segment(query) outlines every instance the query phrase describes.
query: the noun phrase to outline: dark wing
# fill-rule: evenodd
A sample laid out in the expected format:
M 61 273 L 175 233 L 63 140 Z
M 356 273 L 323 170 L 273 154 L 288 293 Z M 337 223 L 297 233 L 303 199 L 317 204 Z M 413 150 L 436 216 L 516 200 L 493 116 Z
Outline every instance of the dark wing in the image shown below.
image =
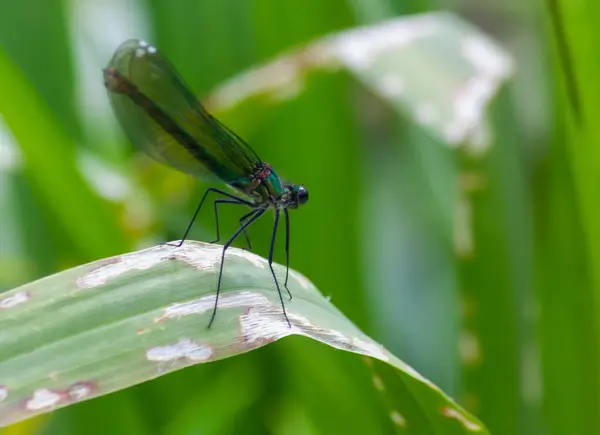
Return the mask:
M 259 157 L 245 142 L 209 114 L 184 83 L 177 72 L 157 50 L 143 41 L 129 39 L 118 48 L 104 72 L 105 83 L 113 109 L 120 124 L 133 143 L 144 152 L 156 160 L 191 175 L 207 179 L 218 178 L 226 183 L 249 181 L 260 163 Z

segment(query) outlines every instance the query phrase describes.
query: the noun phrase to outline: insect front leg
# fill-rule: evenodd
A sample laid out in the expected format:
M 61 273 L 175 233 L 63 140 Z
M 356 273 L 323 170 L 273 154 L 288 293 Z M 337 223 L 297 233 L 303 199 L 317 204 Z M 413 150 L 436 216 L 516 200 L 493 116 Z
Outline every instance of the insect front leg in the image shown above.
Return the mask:
M 252 203 L 229 193 L 216 188 L 211 187 L 207 189 L 195 211 L 193 216 L 183 236 L 179 242 L 175 244 L 167 243 L 169 245 L 179 247 L 182 245 L 187 238 L 190 231 L 205 201 L 209 193 L 212 192 L 226 197 L 239 203 L 245 204 L 249 206 L 253 205 Z

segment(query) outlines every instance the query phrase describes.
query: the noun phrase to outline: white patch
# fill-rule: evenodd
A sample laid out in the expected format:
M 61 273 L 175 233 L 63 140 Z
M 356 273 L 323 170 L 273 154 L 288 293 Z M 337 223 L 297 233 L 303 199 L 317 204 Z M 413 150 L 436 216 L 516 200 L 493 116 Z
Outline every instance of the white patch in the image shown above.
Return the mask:
M 8 389 L 4 386 L 0 386 L 0 402 L 4 401 L 8 396 Z
M 439 120 L 439 114 L 434 104 L 428 103 L 421 103 L 416 107 L 415 114 L 415 118 L 417 122 L 423 125 L 431 125 Z
M 208 295 L 200 298 L 185 302 L 173 304 L 165 308 L 162 315 L 154 319 L 154 322 L 157 323 L 167 319 L 178 319 L 184 316 L 191 315 L 200 314 L 213 310 L 215 301 L 215 295 Z M 219 309 L 233 308 L 238 307 L 267 307 L 271 306 L 271 302 L 264 295 L 254 292 L 241 291 L 236 293 L 231 292 L 220 296 L 218 306 Z
M 300 335 L 309 337 L 340 349 L 347 350 L 351 349 L 350 340 L 346 336 L 337 330 L 321 328 L 314 325 L 305 317 L 292 313 L 287 313 L 289 319 L 291 324 L 291 329 L 288 325 L 279 307 L 253 307 L 245 314 L 240 317 L 242 332 L 246 341 L 251 342 L 274 341 L 289 335 Z
M 100 1 L 71 1 L 66 9 L 71 41 L 69 45 L 74 72 L 73 83 L 76 93 L 78 111 L 77 115 L 86 134 L 92 135 L 100 142 L 115 143 L 117 130 L 113 127 L 114 120 L 109 118 L 109 103 L 102 80 L 98 80 L 98 71 L 106 66 L 106 61 L 110 59 L 116 47 L 125 41 L 137 36 L 151 34 L 149 26 L 148 11 L 139 0 L 104 0 Z
M 265 94 L 273 100 L 280 101 L 291 99 L 298 95 L 303 88 L 304 70 L 310 67 L 310 50 L 302 52 L 284 56 L 269 64 L 249 70 L 243 74 L 235 77 L 220 87 L 211 95 L 209 105 L 224 110 L 236 106 L 239 102 L 257 94 Z
M 381 392 L 385 390 L 385 386 L 384 386 L 383 382 L 379 376 L 375 375 L 372 376 L 372 381 L 376 389 Z
M 82 153 L 78 155 L 78 163 L 82 173 L 90 184 L 95 188 L 97 192 L 105 198 L 115 202 L 125 202 L 128 198 L 134 194 L 134 188 L 128 178 L 124 177 L 107 164 L 106 162 L 94 156 L 90 153 Z
M 481 354 L 479 342 L 476 336 L 471 332 L 467 331 L 463 331 L 459 336 L 459 354 L 464 365 L 475 365 L 481 361 Z
M 60 394 L 54 392 L 48 389 L 43 388 L 35 390 L 31 399 L 26 402 L 26 409 L 30 411 L 36 411 L 56 406 L 61 400 Z
M 476 128 L 481 125 L 485 107 L 497 90 L 502 80 L 510 76 L 514 69 L 511 59 L 492 43 L 479 36 L 471 36 L 464 39 L 461 43 L 461 53 L 473 66 L 476 71 L 459 90 L 453 104 L 454 116 L 443 132 L 445 139 L 449 144 L 458 145 L 476 133 Z
M 144 40 L 140 40 L 139 43 L 139 47 L 143 48 L 147 48 L 149 44 Z
M 84 383 L 79 383 L 74 385 L 69 389 L 67 393 L 70 399 L 74 401 L 79 401 L 90 395 L 93 389 L 88 385 Z
M 304 276 L 296 272 L 290 270 L 290 274 L 304 289 L 308 289 L 312 286 L 311 285 L 310 281 L 304 277 Z
M 369 341 L 358 338 L 353 338 L 352 343 L 356 348 L 360 349 L 362 354 L 373 357 L 386 362 L 389 361 L 389 357 L 387 353 L 383 347 L 377 343 L 373 341 Z
M 146 49 L 142 48 L 139 48 L 135 50 L 135 56 L 139 58 L 144 57 L 146 54 Z
M 12 133 L 5 124 L 2 116 L 0 113 L 0 172 L 17 168 L 22 167 L 22 155 L 20 149 L 17 144 L 17 142 Z
M 398 412 L 394 410 L 394 411 L 391 412 L 390 417 L 393 423 L 394 423 L 399 426 L 404 427 L 406 426 L 406 421 L 402 415 Z
M 0 300 L 0 309 L 6 309 L 11 308 L 24 303 L 28 301 L 30 297 L 28 291 L 20 291 L 10 296 L 8 296 Z
M 444 407 L 442 410 L 442 415 L 449 418 L 453 418 L 457 420 L 467 429 L 473 431 L 478 431 L 482 430 L 482 427 L 466 418 L 463 414 L 452 408 L 448 407 Z
M 479 72 L 499 77 L 504 77 L 510 75 L 514 68 L 511 59 L 507 56 L 495 45 L 480 36 L 469 36 L 462 39 L 460 48 L 461 53 Z
M 257 255 L 244 250 L 233 250 L 229 252 L 230 247 L 227 252 L 227 256 L 235 256 L 243 258 L 247 260 L 257 267 L 264 269 L 268 265 L 268 261 L 261 257 Z
M 387 74 L 382 77 L 377 83 L 381 93 L 389 97 L 397 97 L 403 94 L 406 90 L 406 86 L 404 82 L 400 76 L 396 74 Z
M 251 309 L 248 313 L 241 316 L 240 321 L 243 334 L 247 342 L 260 342 L 264 340 L 271 341 L 280 339 L 289 335 L 298 334 L 304 335 L 296 325 L 296 323 L 308 322 L 308 320 L 300 316 L 287 313 L 292 327 L 289 328 L 281 310 L 274 308 L 270 310 Z
M 468 150 L 470 155 L 474 157 L 478 157 L 484 154 L 490 146 L 491 140 L 491 135 L 489 126 L 484 121 L 475 126 L 469 138 L 469 143 L 467 144 Z
M 457 255 L 462 258 L 468 257 L 474 253 L 474 241 L 472 227 L 473 229 L 473 215 L 471 203 L 461 191 L 461 195 L 455 200 L 454 207 L 453 232 L 453 242 Z
M 146 352 L 146 357 L 149 361 L 160 362 L 168 362 L 182 359 L 186 359 L 193 362 L 206 361 L 212 356 L 213 352 L 212 348 L 209 346 L 200 344 L 188 339 L 180 339 L 176 344 L 153 347 Z
M 449 144 L 456 145 L 462 143 L 473 130 L 481 120 L 483 109 L 495 90 L 497 85 L 496 79 L 490 76 L 481 75 L 471 77 L 467 81 L 459 90 L 453 102 L 453 118 L 444 128 L 443 132 L 445 139 Z
M 221 248 L 208 244 L 204 244 L 196 242 L 189 242 L 180 247 L 165 245 L 161 245 L 137 252 L 114 258 L 114 262 L 100 267 L 79 278 L 76 282 L 80 288 L 88 289 L 103 285 L 125 273 L 134 270 L 147 270 L 161 263 L 171 260 L 183 261 L 199 270 L 209 270 L 214 268 L 220 261 Z
M 542 401 L 543 393 L 543 382 L 541 378 L 541 374 L 539 368 L 541 363 L 537 348 L 530 345 L 529 346 L 525 346 L 521 354 L 520 369 L 521 380 L 520 387 L 521 396 L 525 404 L 531 406 L 539 406 Z
M 382 53 L 398 49 L 400 47 L 432 35 L 436 30 L 436 20 L 431 17 L 422 16 L 410 19 L 403 18 L 353 30 L 333 37 L 329 40 L 331 53 L 349 67 L 355 70 L 363 70 L 369 68 Z
M 150 54 L 155 54 L 157 51 L 157 49 L 153 46 L 148 46 L 147 51 Z

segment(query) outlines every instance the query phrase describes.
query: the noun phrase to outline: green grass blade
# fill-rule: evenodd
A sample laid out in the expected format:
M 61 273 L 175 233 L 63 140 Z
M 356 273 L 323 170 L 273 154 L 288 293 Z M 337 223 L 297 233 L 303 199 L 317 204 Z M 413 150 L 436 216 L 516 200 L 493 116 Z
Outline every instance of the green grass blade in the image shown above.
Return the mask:
M 25 164 L 27 177 L 35 185 L 50 211 L 56 216 L 70 242 L 86 258 L 91 259 L 109 255 L 125 245 L 115 217 L 111 215 L 109 206 L 100 200 L 83 178 L 76 164 L 73 140 L 57 123 L 53 115 L 36 94 L 34 89 L 14 63 L 8 58 L 0 47 L 0 77 L 12 85 L 5 88 L 0 99 L 0 112 L 8 129 L 18 144 Z M 93 222 L 93 231 L 89 226 Z
M 391 387 L 395 418 L 401 428 L 410 428 L 420 434 L 485 433 L 483 426 L 457 406 L 436 387 L 363 333 L 338 311 L 306 278 L 292 270 L 289 285 L 295 299 L 285 302 L 293 328 L 287 328 L 265 259 L 232 247 L 228 252 L 222 291 L 216 321 L 210 331 L 207 326 L 214 302 L 214 288 L 219 267 L 221 246 L 189 242 L 180 248 L 164 245 L 79 266 L 14 289 L 2 295 L 0 308 L 0 424 L 6 425 L 46 412 L 143 382 L 190 365 L 218 360 L 247 352 L 289 335 L 301 335 L 340 349 L 372 357 L 398 369 L 385 375 L 381 382 Z M 282 266 L 276 265 L 276 272 L 281 279 L 286 271 Z
M 600 128 L 595 120 L 600 116 L 600 89 L 598 85 L 598 48 L 600 7 L 593 1 L 575 3 L 563 0 L 547 0 L 545 4 L 549 19 L 557 71 L 556 119 L 552 121 L 555 137 L 543 182 L 538 184 L 546 196 L 541 196 L 538 221 L 540 250 L 539 263 L 541 327 L 542 333 L 542 365 L 545 392 L 544 401 L 549 433 L 555 434 L 596 432 L 600 421 L 600 377 L 599 366 L 600 308 L 598 301 L 600 297 L 600 236 L 598 200 L 600 192 Z M 569 377 L 564 376 L 565 367 L 569 368 Z

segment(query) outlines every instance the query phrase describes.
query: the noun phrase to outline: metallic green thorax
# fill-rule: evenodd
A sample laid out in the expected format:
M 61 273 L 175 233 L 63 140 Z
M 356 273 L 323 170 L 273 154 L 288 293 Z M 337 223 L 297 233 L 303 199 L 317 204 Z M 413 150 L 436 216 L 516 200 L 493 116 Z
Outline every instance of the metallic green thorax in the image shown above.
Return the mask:
M 228 183 L 237 190 L 256 199 L 258 202 L 267 204 L 268 203 L 280 199 L 285 192 L 285 190 L 281 181 L 274 171 L 267 163 L 263 163 L 263 165 L 254 172 L 252 176 L 239 179 Z M 255 176 L 256 172 L 260 172 L 264 173 L 265 177 Z

